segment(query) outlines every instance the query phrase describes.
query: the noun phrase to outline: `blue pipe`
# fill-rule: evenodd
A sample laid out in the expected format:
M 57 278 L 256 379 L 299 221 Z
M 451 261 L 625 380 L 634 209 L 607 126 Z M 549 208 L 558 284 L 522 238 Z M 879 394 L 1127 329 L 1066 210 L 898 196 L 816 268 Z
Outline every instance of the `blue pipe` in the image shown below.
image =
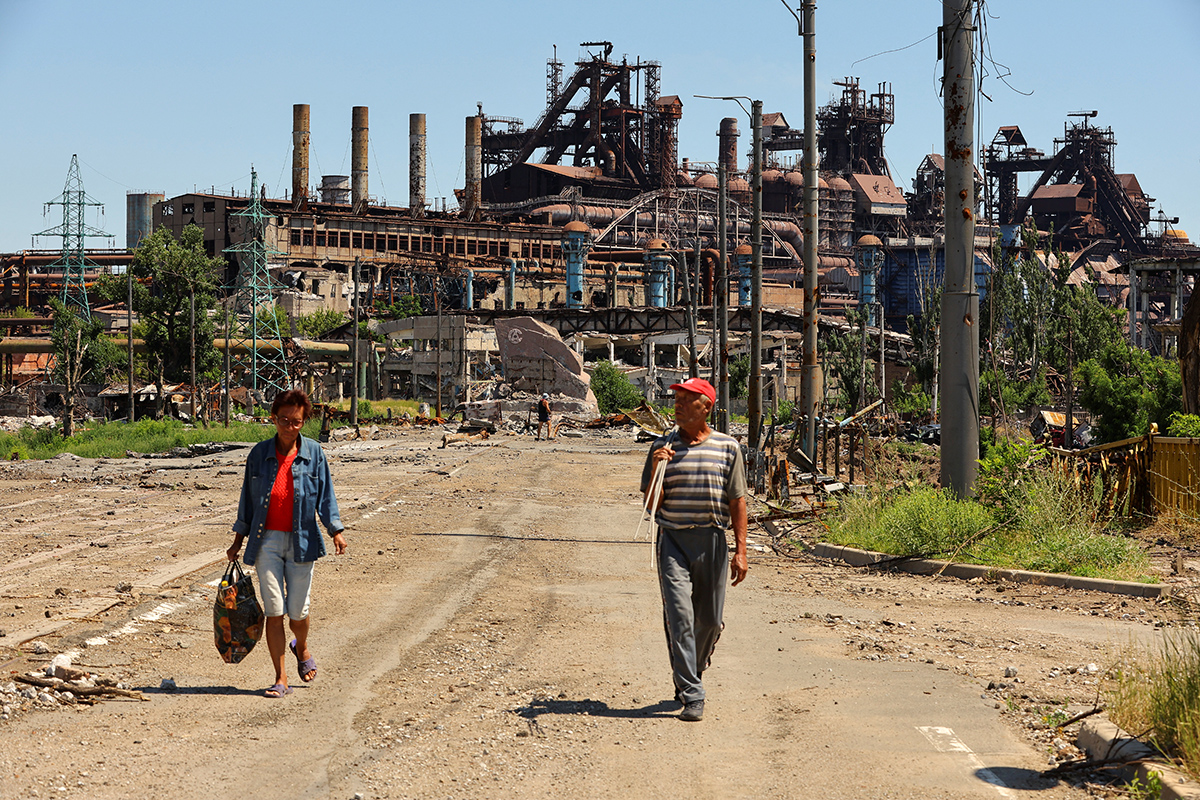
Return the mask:
M 671 259 L 670 254 L 663 251 L 657 251 L 646 254 L 644 262 L 646 266 L 647 280 L 647 305 L 651 307 L 662 308 L 667 306 L 667 290 L 671 277 L 672 271 L 670 267 Z
M 562 248 L 566 263 L 566 304 L 568 308 L 582 308 L 584 304 L 583 299 L 583 280 L 584 264 L 590 245 L 587 239 L 588 230 L 567 230 L 563 236 Z
M 474 307 L 473 284 L 474 274 L 473 270 L 467 269 L 466 271 L 467 275 L 465 291 L 466 299 L 466 309 L 471 311 Z

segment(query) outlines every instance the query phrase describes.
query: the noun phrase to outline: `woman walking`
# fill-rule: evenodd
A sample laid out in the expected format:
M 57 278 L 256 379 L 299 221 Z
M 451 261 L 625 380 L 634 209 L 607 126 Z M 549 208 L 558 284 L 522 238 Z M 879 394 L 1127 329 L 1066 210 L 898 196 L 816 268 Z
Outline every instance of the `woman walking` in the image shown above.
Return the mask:
M 318 516 L 330 534 L 337 554 L 343 554 L 347 547 L 325 455 L 318 443 L 300 435 L 300 429 L 312 413 L 312 403 L 302 390 L 286 390 L 275 397 L 270 415 L 277 435 L 254 446 L 247 459 L 237 517 L 233 526 L 234 542 L 227 552 L 228 559 L 235 562 L 246 541 L 245 564 L 256 566 L 266 623 L 266 639 L 275 674 L 275 683 L 263 693 L 268 698 L 281 698 L 293 692 L 287 681 L 284 618 L 285 612 L 294 638 L 289 646 L 297 661 L 299 678 L 308 683 L 317 677 L 317 664 L 308 647 L 310 593 L 314 561 L 327 553 L 317 522 Z

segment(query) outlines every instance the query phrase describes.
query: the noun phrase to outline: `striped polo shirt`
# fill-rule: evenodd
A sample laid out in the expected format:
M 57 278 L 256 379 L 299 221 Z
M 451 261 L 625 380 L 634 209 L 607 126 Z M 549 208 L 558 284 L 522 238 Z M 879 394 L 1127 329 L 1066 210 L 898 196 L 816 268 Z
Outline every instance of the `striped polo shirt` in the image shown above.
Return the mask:
M 669 444 L 676 453 L 667 466 L 664 481 L 664 499 L 656 515 L 656 522 L 662 527 L 675 530 L 697 527 L 714 527 L 726 530 L 730 525 L 729 501 L 745 496 L 747 489 L 745 470 L 740 444 L 732 437 L 713 430 L 704 441 L 690 446 L 682 441 L 677 431 L 656 440 L 651 447 L 644 466 L 641 482 L 642 492 L 647 489 L 653 476 L 653 462 L 650 456 L 657 449 Z

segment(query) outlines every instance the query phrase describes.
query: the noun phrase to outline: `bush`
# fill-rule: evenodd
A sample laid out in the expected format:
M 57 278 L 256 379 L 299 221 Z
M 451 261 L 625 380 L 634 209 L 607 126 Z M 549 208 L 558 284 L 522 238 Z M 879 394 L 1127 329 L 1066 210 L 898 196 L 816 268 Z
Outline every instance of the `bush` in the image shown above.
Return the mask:
M 1098 357 L 1082 363 L 1078 369 L 1081 405 L 1097 420 L 1094 426 L 1101 441 L 1106 442 L 1146 435 L 1152 423 L 1156 423 L 1160 430 L 1167 430 L 1172 413 L 1181 411 L 1182 384 L 1179 364 L 1131 346 L 1124 342 L 1109 344 Z
M 344 324 L 348 319 L 344 313 L 330 309 L 322 308 L 312 313 L 298 317 L 296 321 L 297 329 L 303 337 L 310 339 L 316 339 Z
M 748 378 L 751 366 L 751 360 L 749 354 L 744 354 L 728 360 L 728 368 L 729 390 L 732 398 L 739 399 L 747 396 L 748 390 Z
M 1200 437 L 1200 416 L 1191 414 L 1186 414 L 1179 412 L 1175 412 L 1170 415 L 1168 423 L 1168 435 L 1178 437 Z
M 948 491 L 923 487 L 892 500 L 885 500 L 882 495 L 851 495 L 843 501 L 828 532 L 833 542 L 896 555 L 936 557 L 953 553 L 968 540 L 993 525 L 994 521 L 987 509 L 974 502 L 955 500 Z
M 627 376 L 609 361 L 599 361 L 593 371 L 591 377 L 591 388 L 597 399 L 600 414 L 612 414 L 623 410 L 635 408 L 644 402 L 644 394 L 631 383 Z
M 1027 454 L 1033 449 L 1021 445 L 1006 453 L 997 469 L 993 507 L 974 500 L 956 501 L 945 492 L 916 484 L 911 492 L 892 496 L 877 492 L 846 497 L 829 523 L 829 541 L 900 556 L 921 555 L 1010 569 L 1020 569 L 1122 580 L 1145 580 L 1150 567 L 1146 552 L 1132 539 L 1106 532 L 1109 516 L 1099 495 L 1081 493 L 1070 476 L 1056 470 L 1036 469 Z
M 1047 452 L 1044 446 L 1034 443 L 1028 439 L 1019 439 L 1014 442 L 1002 440 L 989 447 L 984 458 L 979 461 L 979 468 L 975 487 L 977 499 L 984 504 L 1007 510 L 1022 500 L 1024 484 L 1035 475 L 1031 468 L 1046 458 Z
M 890 404 L 891 410 L 901 414 L 905 413 L 923 416 L 930 412 L 932 403 L 931 397 L 923 391 L 919 385 L 909 388 L 900 380 L 895 380 L 892 386 Z
M 777 425 L 783 425 L 790 424 L 794 419 L 795 405 L 793 401 L 783 400 L 778 403 L 776 412 L 768 424 Z

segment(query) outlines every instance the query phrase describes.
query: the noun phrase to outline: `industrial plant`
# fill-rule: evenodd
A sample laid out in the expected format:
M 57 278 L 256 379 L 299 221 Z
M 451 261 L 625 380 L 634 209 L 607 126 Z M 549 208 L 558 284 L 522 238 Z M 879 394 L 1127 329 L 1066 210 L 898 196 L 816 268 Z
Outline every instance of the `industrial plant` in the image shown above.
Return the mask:
M 350 108 L 351 175 L 313 175 L 310 171 L 310 106 L 294 104 L 290 132 L 280 119 L 278 138 L 292 141 L 291 190 L 271 198 L 256 185 L 181 194 L 129 193 L 125 250 L 84 247 L 85 238 L 108 235 L 83 223 L 87 199 L 74 165 L 63 194 L 64 224 L 42 234 L 62 238 L 62 248 L 2 254 L 4 306 L 35 309 L 60 296 L 121 328 L 127 310 L 89 302 L 87 290 L 100 274 L 124 271 L 141 240 L 161 227 L 178 237 L 189 224 L 201 227 L 205 252 L 225 259 L 223 306 L 242 319 L 277 303 L 292 320 L 324 309 L 372 317 L 401 298 L 416 298 L 424 314 L 446 317 L 437 334 L 420 321 L 375 320 L 387 343 L 354 354 L 345 328 L 321 342 L 304 340 L 294 329 L 222 339 L 234 359 L 230 384 L 260 389 L 303 380 L 319 397 L 338 399 L 356 386 L 363 397 L 442 395 L 464 404 L 475 399 L 471 385 L 496 378 L 495 321 L 529 316 L 556 330 L 586 363 L 598 357 L 618 361 L 654 400 L 696 360 L 701 371 L 716 370 L 718 314 L 726 309 L 735 351 L 749 346 L 737 333 L 749 330 L 754 185 L 761 185 L 764 403 L 795 397 L 803 303 L 803 131 L 790 125 L 783 110 L 761 114 L 761 128 L 743 136 L 744 119 L 720 119 L 711 153 L 679 154 L 678 129 L 686 103 L 663 87 L 659 61 L 615 59 L 611 42 L 589 42 L 576 64 L 547 61 L 544 112 L 531 123 L 478 109 L 464 120 L 465 185 L 440 207 L 426 196 L 426 116 L 412 112 L 409 119 L 409 193 L 407 207 L 381 205 L 371 195 L 369 108 Z M 1031 234 L 1043 252 L 1063 251 L 1073 265 L 1072 282 L 1092 285 L 1104 302 L 1130 310 L 1129 336 L 1147 349 L 1162 350 L 1190 292 L 1198 251 L 1172 218 L 1152 218 L 1153 201 L 1133 174 L 1119 171 L 1116 132 L 1099 124 L 1103 110 L 1069 116 L 1054 142 L 1029 143 L 1016 124 L 1001 126 L 976 162 L 975 286 L 985 295 L 996 255 L 1026 247 Z M 885 139 L 895 119 L 895 98 L 888 83 L 865 89 L 857 76 L 837 81 L 835 99 L 817 112 L 819 326 L 845 330 L 847 310 L 866 309 L 891 371 L 906 364 L 909 320 L 921 318 L 943 268 L 944 156 L 927 153 L 903 192 L 885 157 Z M 44 373 L 49 352 L 33 334 L 46 319 L 10 320 L 3 373 L 8 387 Z M 757 160 L 749 140 L 755 132 L 762 138 Z M 1036 178 L 1028 191 L 1019 189 L 1023 175 Z

